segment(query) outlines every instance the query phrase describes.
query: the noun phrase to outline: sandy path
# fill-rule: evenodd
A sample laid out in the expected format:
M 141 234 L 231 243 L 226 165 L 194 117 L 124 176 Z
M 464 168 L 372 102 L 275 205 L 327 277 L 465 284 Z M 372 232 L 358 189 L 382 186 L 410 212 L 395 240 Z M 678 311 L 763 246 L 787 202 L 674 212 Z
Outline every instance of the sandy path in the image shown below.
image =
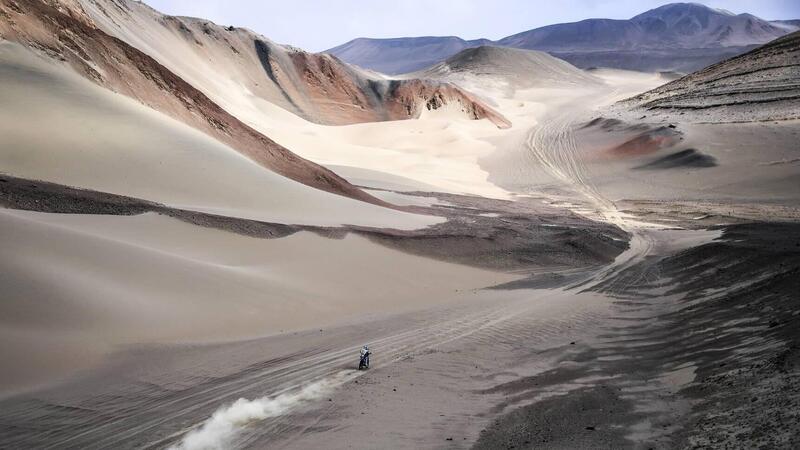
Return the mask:
M 591 293 L 580 293 L 575 289 L 501 292 L 468 307 L 452 307 L 415 314 L 411 323 L 407 317 L 392 318 L 389 323 L 365 324 L 346 346 L 323 349 L 324 353 L 293 359 L 272 371 L 259 371 L 251 383 L 270 386 L 267 395 L 221 407 L 210 419 L 168 436 L 159 445 L 180 438 L 178 448 L 190 449 L 219 444 L 237 448 L 256 448 L 266 445 L 282 448 L 349 448 L 356 439 L 360 448 L 432 448 L 469 446 L 497 412 L 487 414 L 487 404 L 514 405 L 514 400 L 489 389 L 499 382 L 516 379 L 521 373 L 538 372 L 550 368 L 553 361 L 546 355 L 519 359 L 528 352 L 567 345 L 572 341 L 609 345 L 596 337 L 611 321 L 613 298 Z M 617 275 L 654 249 L 648 244 L 659 240 L 659 231 L 648 231 L 641 247 L 634 248 L 629 255 L 587 277 L 595 284 L 615 285 Z M 375 353 L 373 360 L 375 368 L 367 372 L 353 372 L 354 354 L 360 343 L 367 341 Z M 717 236 L 716 232 L 681 238 L 680 232 L 660 237 L 679 241 L 678 247 L 695 245 Z M 560 387 L 565 392 L 583 385 L 579 383 Z M 367 435 L 357 435 L 361 428 L 375 430 Z M 370 331 L 376 324 L 380 330 L 377 338 Z M 239 395 L 246 391 L 237 390 L 228 394 Z M 448 442 L 457 435 L 459 442 Z M 396 325 L 402 331 L 392 332 Z
M 91 372 L 74 383 L 34 397 L 13 399 L 4 404 L 5 420 L 24 428 L 30 425 L 25 418 L 40 415 L 51 425 L 47 431 L 34 428 L 15 437 L 18 445 L 102 448 L 112 446 L 159 447 L 186 439 L 185 444 L 227 442 L 258 446 L 265 439 L 297 437 L 296 428 L 286 425 L 286 414 L 295 414 L 299 405 L 315 405 L 328 392 L 348 393 L 335 387 L 354 384 L 356 374 L 349 372 L 354 352 L 366 339 L 374 347 L 380 366 L 397 367 L 409 358 L 425 358 L 433 349 L 478 345 L 490 349 L 473 355 L 490 361 L 498 346 L 511 361 L 517 349 L 505 347 L 516 337 L 529 334 L 563 341 L 573 331 L 568 324 L 577 319 L 585 320 L 606 303 L 562 291 L 463 292 L 453 292 L 453 298 L 479 297 L 478 305 L 451 307 L 341 329 L 319 341 L 307 334 L 259 341 L 261 347 L 246 342 L 232 345 L 225 354 L 199 350 L 195 359 L 153 368 L 152 349 L 120 360 L 123 368 L 143 366 L 133 374 L 112 365 L 105 374 Z M 34 219 L 27 229 L 48 228 L 54 243 L 41 242 L 40 255 L 77 252 L 69 245 L 93 249 L 83 261 L 98 261 L 88 270 L 123 286 L 127 297 L 116 303 L 130 306 L 124 320 L 103 333 L 105 337 L 122 335 L 126 344 L 149 342 L 138 335 L 125 336 L 142 327 L 125 321 L 172 321 L 207 338 L 210 328 L 231 329 L 231 324 L 214 324 L 215 311 L 235 304 L 245 312 L 236 330 L 255 329 L 261 314 L 247 313 L 262 306 L 253 302 L 250 294 L 264 291 L 282 299 L 267 317 L 272 331 L 285 321 L 284 314 L 304 304 L 303 323 L 289 323 L 291 329 L 353 315 L 355 311 L 399 311 L 388 305 L 420 310 L 434 296 L 438 302 L 451 297 L 448 291 L 407 290 L 408 279 L 440 289 L 448 276 L 418 257 L 403 264 L 376 267 L 374 261 L 392 261 L 387 254 L 371 254 L 375 247 L 354 245 L 352 238 L 338 244 L 304 235 L 265 243 L 248 240 L 232 247 L 228 241 L 208 238 L 209 246 L 199 245 L 186 224 L 166 234 L 155 224 L 139 223 L 134 227 L 119 226 L 133 219 L 113 218 L 69 224 L 78 218 L 60 219 L 55 223 Z M 434 115 L 415 121 L 334 128 L 288 127 L 282 132 L 296 140 L 296 149 L 314 148 L 322 162 L 346 164 L 358 161 L 368 169 L 415 174 L 414 179 L 455 190 L 502 196 L 505 192 L 488 183 L 476 160 L 495 148 L 483 139 L 499 133 L 479 123 L 454 122 L 452 117 Z M 569 135 L 569 123 L 546 121 L 532 140 L 552 146 L 566 142 L 565 159 L 557 160 L 544 148 L 538 157 L 568 182 L 589 193 Z M 136 279 L 116 280 L 105 261 L 121 251 L 136 256 L 115 264 L 132 263 L 139 271 L 121 270 L 131 276 L 142 275 L 141 284 L 150 288 L 144 302 L 155 306 L 196 303 L 192 320 L 181 320 L 178 307 L 150 319 L 134 313 L 144 300 L 135 296 Z M 241 291 L 222 305 L 213 295 L 220 276 Z M 481 279 L 477 272 L 458 272 L 453 280 L 461 291 Z M 368 300 L 379 295 L 381 289 L 408 294 L 392 297 L 373 310 Z M 104 305 L 104 298 L 93 298 L 90 283 L 72 287 L 77 296 Z M 637 243 L 614 263 L 607 274 L 643 252 Z M 172 283 L 155 273 L 172 274 L 171 265 L 194 267 Z M 333 261 L 360 249 L 366 252 L 353 272 L 345 270 L 354 259 Z M 338 281 L 349 272 L 374 288 L 357 288 Z M 6 218 L 25 237 L 25 218 L 15 213 Z M 327 161 L 321 141 L 342 143 Z M 30 250 L 31 237 L 14 239 L 20 254 Z M 408 426 L 407 447 L 420 445 L 419 436 Z M 460 376 L 490 376 L 485 372 L 475 373 L 454 365 Z M 428 381 L 435 385 L 449 376 L 445 368 Z M 165 290 L 176 298 L 160 302 L 154 295 Z M 192 349 L 177 348 L 172 357 L 181 360 Z M 406 413 L 399 424 L 422 424 Z M 307 295 L 327 297 L 327 301 L 308 302 Z M 495 284 L 516 278 L 496 276 Z M 108 305 L 108 313 L 115 318 L 116 305 Z M 233 410 L 225 405 L 244 398 Z M 304 273 L 314 278 L 313 285 L 305 282 Z M 361 292 L 355 300 L 344 294 Z M 151 287 L 146 279 L 161 280 Z M 602 198 L 588 196 L 602 206 Z M 188 296 L 180 286 L 191 286 Z M 486 371 L 497 370 L 489 362 Z
M 105 448 L 111 446 L 126 448 L 159 448 L 169 443 L 184 442 L 184 448 L 201 448 L 205 445 L 258 446 L 289 439 L 295 447 L 306 447 L 292 417 L 310 407 L 318 408 L 326 397 L 342 395 L 342 401 L 357 393 L 353 390 L 374 376 L 418 358 L 466 345 L 490 346 L 514 341 L 521 334 L 534 335 L 544 340 L 562 335 L 604 308 L 602 301 L 586 301 L 592 294 L 579 298 L 571 294 L 530 290 L 528 296 L 521 296 L 516 292 L 495 291 L 481 294 L 480 299 L 453 306 L 385 319 L 376 319 L 347 327 L 197 349 L 151 350 L 120 357 L 118 363 L 94 375 L 40 396 L 40 401 L 6 401 L 3 406 L 5 421 L 16 423 L 31 415 L 45 415 L 52 428 L 48 434 L 27 434 L 17 443 L 22 446 L 53 445 L 59 447 Z M 376 370 L 365 373 L 352 370 L 359 346 L 366 341 L 373 348 Z M 407 441 L 395 441 L 392 433 L 373 436 L 375 444 L 389 437 L 401 447 L 413 447 L 419 434 L 414 427 L 405 429 Z M 397 424 L 421 419 L 399 409 L 397 405 L 385 404 L 377 409 L 397 414 Z M 87 425 L 81 430 L 67 426 L 76 420 L 73 407 L 85 411 L 81 419 Z M 334 448 L 345 447 L 349 432 L 328 443 Z M 227 362 L 224 367 L 213 367 L 221 358 Z M 108 413 L 117 416 L 113 422 L 103 419 Z M 311 442 L 324 436 L 310 434 Z M 248 399 L 229 406 L 237 398 Z M 104 392 L 113 393 L 114 397 L 104 398 Z M 195 352 L 187 362 L 185 353 Z M 492 356 L 480 353 L 475 355 L 483 358 Z M 205 420 L 216 409 L 216 414 L 209 420 Z M 197 363 L 199 372 L 190 370 Z
M 555 178 L 563 183 L 580 198 L 589 204 L 589 210 L 582 206 L 566 206 L 576 212 L 586 214 L 599 220 L 613 224 L 630 233 L 629 248 L 617 257 L 614 262 L 600 272 L 578 283 L 587 289 L 600 284 L 640 262 L 651 253 L 655 245 L 652 234 L 643 232 L 647 229 L 662 228 L 661 225 L 650 224 L 639 221 L 619 210 L 614 202 L 605 197 L 596 187 L 580 153 L 574 131 L 573 131 L 582 118 L 574 112 L 559 114 L 549 120 L 543 120 L 529 132 L 525 145 L 537 163 Z

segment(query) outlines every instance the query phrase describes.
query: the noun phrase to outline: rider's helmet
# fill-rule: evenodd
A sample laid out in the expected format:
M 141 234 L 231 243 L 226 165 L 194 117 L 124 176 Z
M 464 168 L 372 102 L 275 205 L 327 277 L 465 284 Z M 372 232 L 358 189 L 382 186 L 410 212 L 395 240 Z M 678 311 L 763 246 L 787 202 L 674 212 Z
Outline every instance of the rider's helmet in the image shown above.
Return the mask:
M 364 345 L 363 348 L 363 350 L 368 352 L 369 350 L 368 346 L 366 345 Z

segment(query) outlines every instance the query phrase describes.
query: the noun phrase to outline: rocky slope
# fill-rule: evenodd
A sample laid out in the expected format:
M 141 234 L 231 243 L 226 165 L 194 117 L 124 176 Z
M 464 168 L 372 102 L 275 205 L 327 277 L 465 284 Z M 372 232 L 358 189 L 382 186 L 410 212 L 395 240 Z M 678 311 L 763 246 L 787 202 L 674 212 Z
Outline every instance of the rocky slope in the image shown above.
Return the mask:
M 457 105 L 469 119 L 489 119 L 499 126 L 507 126 L 506 121 L 498 114 L 458 88 L 427 82 L 398 82 L 350 66 L 330 55 L 309 53 L 296 48 L 277 44 L 250 30 L 230 26 L 225 27 L 203 19 L 164 15 L 142 3 L 130 0 L 80 0 L 89 16 L 101 29 L 146 53 L 178 75 L 185 79 L 238 118 L 256 126 L 270 114 L 266 101 L 313 122 L 330 125 L 417 118 L 422 110 L 435 108 L 444 104 Z
M 660 115 L 681 115 L 707 122 L 759 121 L 800 118 L 800 32 L 794 32 L 747 53 L 703 69 L 623 102 L 623 106 L 642 108 Z

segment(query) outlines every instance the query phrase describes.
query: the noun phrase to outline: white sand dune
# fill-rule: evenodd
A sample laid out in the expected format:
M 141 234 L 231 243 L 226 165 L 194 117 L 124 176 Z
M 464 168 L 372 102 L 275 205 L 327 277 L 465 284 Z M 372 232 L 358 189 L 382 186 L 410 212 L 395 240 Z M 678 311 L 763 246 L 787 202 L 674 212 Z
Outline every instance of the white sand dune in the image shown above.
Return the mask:
M 264 118 L 252 124 L 256 128 L 301 156 L 330 167 L 354 167 L 371 171 L 368 186 L 377 187 L 396 184 L 390 176 L 399 175 L 439 191 L 477 195 L 496 198 L 511 198 L 511 193 L 490 181 L 484 161 L 502 159 L 504 155 L 517 154 L 527 133 L 544 117 L 563 109 L 585 112 L 614 102 L 654 87 L 665 81 L 660 75 L 614 70 L 593 71 L 591 77 L 560 61 L 556 64 L 536 53 L 534 63 L 544 65 L 545 78 L 532 83 L 518 85 L 513 89 L 506 89 L 520 73 L 513 72 L 509 78 L 496 73 L 481 76 L 462 74 L 461 82 L 470 81 L 464 88 L 481 96 L 514 124 L 511 129 L 500 130 L 486 121 L 469 121 L 445 109 L 425 113 L 419 120 L 358 124 L 334 127 L 312 124 L 273 105 L 264 108 Z M 498 170 L 514 173 L 532 164 L 521 154 L 521 160 L 510 161 Z M 363 185 L 363 177 L 351 169 L 340 171 L 342 176 L 356 184 Z M 561 83 L 553 73 L 565 70 L 571 75 Z M 580 80 L 592 80 L 582 84 Z
M 204 93 L 226 110 L 245 122 L 252 123 L 254 118 L 261 118 L 261 110 L 267 99 L 287 111 L 300 112 L 282 93 L 279 86 L 268 79 L 261 62 L 253 46 L 253 38 L 263 39 L 268 45 L 276 45 L 264 37 L 242 27 L 224 34 L 224 41 L 200 31 L 202 23 L 208 23 L 215 34 L 223 27 L 198 19 L 185 18 L 189 24 L 180 28 L 165 21 L 165 16 L 143 3 L 125 0 L 125 8 L 118 9 L 109 2 L 81 1 L 83 8 L 99 28 L 149 55 Z M 196 25 L 198 33 L 186 27 Z M 197 46 L 195 39 L 203 44 Z
M 338 165 L 353 166 L 378 172 L 401 175 L 444 192 L 463 193 L 499 198 L 507 198 L 507 192 L 488 182 L 488 174 L 479 167 L 479 160 L 495 151 L 495 146 L 484 139 L 504 133 L 488 122 L 469 121 L 448 115 L 446 111 L 437 111 L 425 115 L 419 120 L 359 124 L 337 127 L 324 127 L 308 124 L 286 123 L 269 131 L 277 142 L 287 145 L 300 155 L 324 165 Z
M 0 305 L 0 358 L 16 364 L 3 370 L 0 385 L 5 389 L 34 382 L 89 363 L 124 344 L 239 338 L 326 325 L 367 314 L 389 314 L 454 300 L 463 292 L 519 278 L 515 276 L 430 260 L 388 249 L 353 235 L 337 241 L 303 232 L 281 239 L 259 239 L 198 227 L 152 213 L 139 216 L 98 216 L 53 214 L 0 209 L 0 247 L 6 257 L 0 258 L 0 283 L 3 287 L 3 301 Z
M 352 166 L 332 165 L 327 165 L 328 168 L 343 177 L 356 186 L 362 186 L 401 192 L 406 191 L 424 191 L 428 192 L 435 191 L 436 187 L 400 175 L 366 169 Z
M 84 9 L 99 28 L 153 57 L 240 120 L 297 154 L 320 164 L 353 166 L 380 172 L 402 175 L 424 184 L 433 185 L 439 190 L 507 198 L 508 193 L 487 182 L 488 174 L 478 167 L 477 161 L 495 149 L 482 138 L 496 135 L 497 126 L 486 120 L 469 120 L 459 106 L 452 102 L 445 108 L 429 113 L 423 108 L 421 120 L 401 121 L 382 124 L 366 123 L 343 127 L 322 126 L 312 122 L 317 117 L 306 113 L 328 100 L 312 96 L 293 106 L 293 99 L 311 95 L 303 89 L 298 89 L 298 95 L 287 97 L 279 85 L 297 84 L 288 69 L 268 74 L 254 45 L 254 40 L 263 41 L 269 48 L 270 56 L 284 61 L 293 50 L 273 43 L 264 37 L 243 28 L 229 30 L 202 19 L 167 17 L 143 4 L 126 0 L 122 9 L 100 2 L 82 1 Z M 351 101 L 339 115 L 360 114 L 360 108 Z
M 285 114 L 269 112 L 271 119 L 261 122 L 261 130 L 283 145 L 302 156 L 328 166 L 351 166 L 373 171 L 372 184 L 377 177 L 392 185 L 390 177 L 381 177 L 380 173 L 399 175 L 445 192 L 462 193 L 498 198 L 509 198 L 511 194 L 490 181 L 488 171 L 482 166 L 485 160 L 517 152 L 526 133 L 544 117 L 556 110 L 566 107 L 583 111 L 609 104 L 655 86 L 664 81 L 658 75 L 606 70 L 598 73 L 594 83 L 585 86 L 552 84 L 515 89 L 512 93 L 493 87 L 505 83 L 497 77 L 482 77 L 484 88 L 469 87 L 486 98 L 491 98 L 497 110 L 514 122 L 514 127 L 508 130 L 500 130 L 485 121 L 468 121 L 444 111 L 434 111 L 423 115 L 419 120 L 358 124 L 336 127 L 319 126 Z M 531 164 L 522 155 L 523 161 L 509 162 L 501 170 L 514 172 Z M 344 170 L 339 174 L 359 185 L 359 174 Z M 488 83 L 486 79 L 497 79 L 498 83 Z
M 600 81 L 587 86 L 567 85 L 550 85 L 516 89 L 508 98 L 505 90 L 492 88 L 503 83 L 485 83 L 479 94 L 492 99 L 494 106 L 515 124 L 510 130 L 501 130 L 486 121 L 470 121 L 444 110 L 428 112 L 418 120 L 358 124 L 334 127 L 317 125 L 290 114 L 274 105 L 264 104 L 262 119 L 252 123 L 255 128 L 299 155 L 329 167 L 345 166 L 358 169 L 339 170 L 339 174 L 355 184 L 373 187 L 398 186 L 392 176 L 401 175 L 413 184 L 423 184 L 425 189 L 405 189 L 400 185 L 401 190 L 433 190 L 509 199 L 510 193 L 489 181 L 489 174 L 481 165 L 483 160 L 513 150 L 529 130 L 543 117 L 555 110 L 567 106 L 585 108 L 607 104 L 656 86 L 663 81 L 658 75 L 633 73 L 624 71 L 603 71 L 595 77 Z M 362 168 L 372 174 L 367 181 L 356 170 Z M 520 168 L 515 164 L 506 169 L 512 171 Z
M 48 62 L 16 44 L 0 43 L 0 133 L 3 137 L 0 166 L 4 172 L 14 175 L 142 198 L 175 206 L 273 222 L 332 226 L 347 224 L 405 229 L 419 228 L 440 222 L 441 218 L 404 213 L 316 190 L 268 171 L 230 148 L 193 129 L 127 98 L 107 91 L 74 74 L 64 67 Z

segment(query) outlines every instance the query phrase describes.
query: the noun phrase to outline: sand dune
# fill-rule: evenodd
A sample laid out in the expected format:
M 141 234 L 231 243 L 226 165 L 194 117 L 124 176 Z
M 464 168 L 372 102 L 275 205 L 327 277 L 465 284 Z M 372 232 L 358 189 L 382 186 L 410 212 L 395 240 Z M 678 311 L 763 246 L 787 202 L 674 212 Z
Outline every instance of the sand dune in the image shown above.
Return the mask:
M 22 2 L 4 1 L 0 6 L 0 33 L 6 39 L 28 47 L 43 57 L 70 67 L 77 73 L 91 81 L 118 93 L 125 95 L 207 134 L 235 149 L 268 169 L 305 184 L 327 191 L 379 204 L 380 202 L 352 186 L 332 172 L 298 156 L 247 125 L 226 111 L 199 90 L 146 54 L 98 29 L 76 2 L 70 3 L 30 1 Z
M 551 57 L 543 57 L 536 52 L 519 51 L 525 54 L 532 53 L 532 61 L 523 61 L 519 69 L 512 65 L 492 74 L 478 74 L 468 70 L 457 83 L 472 81 L 464 86 L 488 101 L 515 125 L 509 130 L 500 130 L 485 121 L 469 121 L 445 108 L 424 113 L 419 120 L 356 124 L 337 127 L 318 126 L 291 115 L 273 105 L 264 108 L 265 116 L 271 119 L 260 122 L 261 131 L 302 156 L 331 167 L 344 166 L 366 169 L 376 175 L 368 186 L 381 187 L 380 173 L 399 175 L 428 186 L 427 190 L 472 194 L 498 198 L 510 198 L 510 191 L 489 180 L 502 172 L 514 177 L 528 177 L 527 171 L 531 166 L 520 145 L 529 129 L 546 116 L 562 108 L 581 111 L 607 105 L 663 83 L 664 79 L 658 75 L 615 70 L 594 71 L 589 75 Z M 532 86 L 510 89 L 509 85 L 513 80 L 501 74 L 523 74 L 525 69 L 540 63 L 544 65 L 541 69 L 548 76 L 531 82 Z M 564 70 L 573 75 L 560 82 L 551 70 Z M 347 178 L 362 186 L 364 181 L 352 176 Z M 593 80 L 588 86 L 578 82 L 583 79 Z M 385 177 L 386 183 L 391 183 L 391 177 Z M 491 161 L 503 161 L 495 166 Z M 518 156 L 520 160 L 510 161 Z
M 274 222 L 326 225 L 354 224 L 393 228 L 417 228 L 440 222 L 440 218 L 408 214 L 317 190 L 272 173 L 230 148 L 193 129 L 125 97 L 107 91 L 72 73 L 66 68 L 39 58 L 15 43 L 0 43 L 0 102 L 0 128 L 3 138 L 0 166 L 4 172 L 14 175 L 142 198 L 174 206 Z M 40 124 L 48 124 L 44 131 Z
M 791 210 L 798 206 L 798 173 L 792 164 L 770 164 L 775 161 L 792 161 L 798 156 L 797 131 L 800 100 L 797 87 L 800 80 L 797 63 L 800 50 L 800 35 L 795 32 L 740 56 L 724 61 L 619 102 L 598 112 L 608 119 L 597 118 L 578 132 L 576 136 L 597 187 L 613 200 L 641 200 L 646 210 L 648 201 L 681 201 L 707 205 L 717 202 L 731 204 L 728 214 L 737 207 L 746 210 L 756 205 L 775 210 L 763 214 L 793 217 L 795 213 L 780 210 L 785 207 Z M 711 207 L 715 214 L 725 207 Z
M 357 124 L 337 127 L 323 127 L 293 118 L 267 126 L 264 130 L 280 143 L 291 148 L 300 155 L 327 166 L 349 166 L 369 170 L 376 178 L 368 187 L 380 187 L 385 183 L 394 183 L 392 176 L 384 177 L 380 174 L 395 174 L 413 180 L 412 184 L 427 186 L 439 191 L 482 195 L 499 198 L 506 198 L 508 193 L 487 181 L 488 174 L 479 167 L 479 159 L 492 153 L 496 147 L 487 140 L 506 133 L 486 121 L 469 121 L 443 110 L 425 113 L 420 120 Z M 358 178 L 347 178 L 352 182 L 359 183 Z
M 166 17 L 138 2 L 83 2 L 83 7 L 66 8 L 69 17 L 38 3 L 25 6 L 33 12 L 17 23 L 1 23 L 10 38 L 52 48 L 56 57 L 66 59 L 77 72 L 200 130 L 276 172 L 312 186 L 375 203 L 382 202 L 351 186 L 335 174 L 297 157 L 295 152 L 322 164 L 358 166 L 378 172 L 407 174 L 411 179 L 452 192 L 481 193 L 504 198 L 507 194 L 486 182 L 487 174 L 477 167 L 477 160 L 493 149 L 483 139 L 508 124 L 507 120 L 458 87 L 412 80 L 375 84 L 357 69 L 346 67 L 327 56 L 314 56 L 270 43 L 244 29 L 230 30 L 204 20 Z M 261 42 L 277 62 L 294 65 L 296 61 L 321 68 L 323 64 L 353 82 L 381 87 L 384 116 L 354 120 L 382 120 L 402 116 L 422 117 L 424 123 L 392 127 L 395 140 L 375 139 L 383 134 L 380 127 L 365 126 L 363 131 L 342 131 L 314 124 L 292 113 L 304 114 L 302 106 L 332 108 L 322 115 L 348 118 L 341 108 L 351 111 L 360 100 L 347 97 L 331 102 L 338 94 L 310 96 L 289 66 L 283 67 L 284 75 L 266 73 L 254 42 Z M 171 203 L 175 200 L 127 192 L 131 195 Z M 237 207 L 205 209 L 233 215 Z M 69 42 L 52 38 L 58 33 L 72 35 Z M 98 26 L 123 40 L 113 39 L 93 26 Z M 390 148 L 375 148 L 372 142 L 387 142 Z M 493 116 L 494 123 L 470 119 Z M 121 193 L 107 187 L 93 185 L 99 190 Z M 37 174 L 18 174 L 35 179 Z M 41 20 L 41 16 L 51 16 L 52 20 Z M 291 108 L 292 101 L 302 108 Z M 71 184 L 64 178 L 55 181 Z
M 335 58 L 280 45 L 250 31 L 193 18 L 165 16 L 134 0 L 0 0 L 0 99 L 0 184 L 0 205 L 0 228 L 0 359 L 0 448 L 323 448 L 518 447 L 605 447 L 778 446 L 797 440 L 800 394 L 797 382 L 800 184 L 796 118 L 759 123 L 764 103 L 795 111 L 797 35 L 658 88 L 664 76 L 604 69 L 583 71 L 540 52 L 484 47 L 467 50 L 428 70 L 394 80 L 347 65 Z M 705 7 L 680 5 L 645 14 L 647 26 L 689 24 Z M 699 124 L 691 113 L 671 123 L 659 110 L 691 110 L 749 121 L 736 124 Z M 375 353 L 369 371 L 354 370 L 358 348 L 368 342 Z M 611 119 L 613 103 L 646 91 L 644 100 Z M 718 43 L 745 44 L 733 28 Z M 752 104 L 760 114 L 744 115 L 741 104 Z M 744 27 L 759 21 L 729 15 Z M 536 31 L 519 39 L 538 41 Z
M 509 89 L 513 90 L 538 86 L 556 86 L 573 85 L 583 87 L 599 84 L 600 80 L 566 62 L 539 51 L 489 46 L 481 46 L 464 50 L 435 65 L 407 75 L 413 77 L 439 79 L 454 82 L 460 85 L 465 82 L 478 84 L 482 81 L 497 80 L 507 83 Z
M 0 358 L 16 360 L 14 370 L 3 370 L 3 390 L 54 376 L 49 370 L 58 371 L 81 366 L 124 344 L 194 340 L 211 340 L 269 334 L 327 324 L 366 314 L 396 312 L 456 299 L 456 293 L 512 280 L 519 277 L 429 260 L 394 251 L 353 236 L 338 241 L 303 232 L 284 239 L 258 239 L 197 227 L 151 213 L 134 217 L 70 215 L 0 210 L 0 243 L 7 257 L 0 259 L 4 295 L 0 325 L 5 344 Z M 81 355 L 74 361 L 57 357 L 60 352 Z
M 347 65 L 331 55 L 309 53 L 296 48 L 281 45 L 247 29 L 220 26 L 208 20 L 185 17 L 166 16 L 139 2 L 124 0 L 119 2 L 97 1 L 82 1 L 87 15 L 105 32 L 119 38 L 151 56 L 199 89 L 236 116 L 250 124 L 257 124 L 264 119 L 260 112 L 263 102 L 271 103 L 315 123 L 336 125 L 366 122 L 415 118 L 425 109 L 438 108 L 443 103 L 457 105 L 462 114 L 471 119 L 487 119 L 499 126 L 506 126 L 504 119 L 489 107 L 466 92 L 446 84 L 415 80 L 397 81 Z

